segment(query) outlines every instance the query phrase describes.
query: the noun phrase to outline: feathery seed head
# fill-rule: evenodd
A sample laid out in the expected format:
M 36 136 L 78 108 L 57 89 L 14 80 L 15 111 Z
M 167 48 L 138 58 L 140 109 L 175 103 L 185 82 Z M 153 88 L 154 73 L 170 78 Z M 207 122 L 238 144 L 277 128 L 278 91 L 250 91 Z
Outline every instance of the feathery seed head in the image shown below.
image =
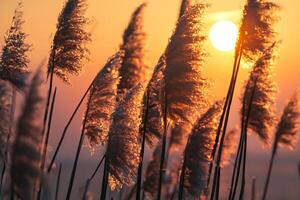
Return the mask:
M 223 108 L 223 101 L 217 101 L 212 105 L 202 117 L 200 117 L 194 127 L 190 136 L 190 141 L 188 144 L 186 151 L 186 171 L 184 187 L 187 191 L 187 195 L 195 198 L 199 198 L 206 186 L 206 181 L 208 173 L 208 166 L 211 159 L 211 153 L 213 149 L 215 138 L 219 123 L 220 116 Z
M 151 79 L 148 84 L 147 88 L 147 92 L 146 92 L 148 96 L 147 106 L 148 112 L 146 119 L 147 120 L 144 125 L 146 126 L 146 132 L 145 136 L 147 143 L 151 146 L 154 144 L 155 140 L 159 139 L 162 137 L 163 129 L 163 112 L 161 103 L 162 101 L 162 94 L 163 78 L 166 65 L 165 60 L 165 55 L 163 54 L 160 58 L 157 65 L 154 70 L 154 72 Z M 144 113 L 146 108 L 143 109 Z
M 11 174 L 12 178 L 12 186 L 16 195 L 20 198 L 26 200 L 32 199 L 32 195 L 34 185 L 39 181 L 40 177 L 40 160 L 41 158 L 40 151 L 42 143 L 42 134 L 41 121 L 43 117 L 44 99 L 41 92 L 41 86 L 43 82 L 41 69 L 39 69 L 36 73 L 32 81 L 26 98 L 26 102 L 21 115 L 18 121 L 17 128 L 17 133 L 15 142 L 13 147 L 12 160 Z
M 109 127 L 111 122 L 111 116 L 114 111 L 116 106 L 117 94 L 117 86 L 119 82 L 119 71 L 124 55 L 124 51 L 119 51 L 112 57 L 98 74 L 92 87 L 90 91 L 91 97 L 89 103 L 89 108 L 86 121 L 85 132 L 88 138 L 88 143 L 92 150 L 93 150 L 96 145 L 104 145 L 107 140 L 108 136 Z
M 250 113 L 249 117 L 248 128 L 257 134 L 265 144 L 269 144 L 272 137 L 273 128 L 276 121 L 275 103 L 276 101 L 277 88 L 276 84 L 273 79 L 273 63 L 275 58 L 274 53 L 276 49 L 275 42 L 272 46 L 267 49 L 263 54 L 256 62 L 248 80 L 245 86 L 244 96 L 242 97 L 243 105 L 241 112 L 241 117 L 243 118 L 247 115 L 250 103 L 252 104 Z M 252 102 L 250 102 L 255 81 L 256 81 L 256 86 L 253 97 Z
M 7 143 L 7 138 L 10 133 L 9 132 L 10 117 L 11 113 L 10 112 L 11 104 L 12 92 L 10 87 L 9 86 L 8 82 L 0 79 L 0 114 L 1 118 L 0 123 L 0 161 L 3 159 L 5 159 L 5 150 L 8 144 Z
M 222 167 L 224 167 L 230 164 L 231 160 L 230 160 L 232 155 L 235 153 L 236 153 L 237 143 L 237 133 L 238 133 L 236 129 L 234 129 L 226 133 L 225 138 L 222 149 L 221 166 Z
M 151 69 L 148 65 L 147 57 L 146 42 L 146 35 L 143 24 L 144 22 L 144 13 L 146 4 L 144 3 L 136 9 L 132 16 L 128 26 L 124 33 L 123 38 L 123 43 L 120 48 L 125 51 L 125 56 L 120 70 L 120 74 L 121 78 L 120 83 L 118 87 L 120 94 L 126 94 L 126 92 L 141 82 L 148 81 L 150 74 Z
M 267 0 L 248 0 L 244 8 L 243 15 L 239 33 L 239 37 L 237 45 L 237 51 L 242 45 L 243 52 L 243 56 L 245 60 L 251 62 L 255 62 L 260 55 L 265 52 L 265 49 L 269 47 L 274 41 L 276 37 L 276 33 L 274 30 L 274 23 L 278 21 L 278 17 L 276 15 L 276 11 L 281 8 L 275 3 L 271 2 Z
M 203 45 L 206 38 L 204 34 L 202 22 L 204 12 L 206 5 L 201 3 L 197 3 L 190 7 L 184 15 L 180 18 L 175 31 L 168 46 L 166 56 L 166 66 L 164 84 L 164 92 L 166 96 L 168 119 L 173 122 L 173 130 L 179 130 L 183 128 L 187 131 L 177 131 L 172 133 L 172 136 L 181 138 L 176 140 L 171 138 L 171 144 L 185 144 L 186 136 L 190 131 L 197 118 L 207 105 L 208 101 L 207 96 L 207 89 L 209 85 L 209 81 L 204 77 L 202 72 L 203 64 L 206 54 L 203 49 Z
M 88 60 L 89 55 L 89 51 L 87 47 L 87 43 L 91 40 L 91 34 L 84 30 L 85 26 L 90 22 L 84 15 L 87 8 L 87 4 L 86 0 L 68 0 L 65 5 L 58 19 L 57 30 L 54 37 L 51 52 L 49 59 L 48 68 L 48 76 L 52 71 L 54 67 L 54 73 L 65 82 L 70 84 L 70 75 L 79 75 L 82 70 L 82 66 L 85 60 Z
M 180 8 L 179 18 L 184 15 L 187 9 L 192 6 L 195 0 L 182 0 Z
M 30 50 L 31 45 L 26 42 L 27 34 L 23 32 L 23 25 L 25 21 L 23 19 L 22 3 L 19 3 L 17 8 L 16 8 L 10 29 L 7 32 L 5 38 L 4 45 L 2 48 L 2 53 L 0 61 L 0 79 L 7 80 L 18 89 L 24 89 L 25 85 L 26 78 L 28 77 L 29 71 L 28 66 L 29 60 L 27 54 Z
M 300 91 L 299 89 L 292 97 L 284 109 L 280 122 L 278 123 L 276 132 L 275 137 L 275 145 L 282 145 L 287 146 L 293 149 L 295 148 L 297 140 L 297 133 L 299 133 L 300 129 Z
M 129 186 L 133 184 L 134 179 L 136 176 L 138 166 L 140 158 L 140 132 L 141 118 L 142 104 L 144 92 L 145 88 L 143 83 L 140 83 L 129 91 L 123 99 L 119 103 L 113 115 L 113 120 L 110 128 L 109 135 L 108 145 L 109 163 L 109 184 L 111 189 L 113 190 L 121 188 L 124 184 Z

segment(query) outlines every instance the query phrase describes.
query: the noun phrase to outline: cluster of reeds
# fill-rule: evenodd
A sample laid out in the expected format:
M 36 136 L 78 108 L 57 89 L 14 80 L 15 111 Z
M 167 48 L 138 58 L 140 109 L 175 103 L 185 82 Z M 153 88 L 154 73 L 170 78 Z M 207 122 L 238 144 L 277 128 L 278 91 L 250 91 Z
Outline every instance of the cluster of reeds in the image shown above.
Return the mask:
M 69 179 L 66 199 L 73 199 L 72 193 L 81 151 L 85 141 L 93 154 L 99 145 L 105 151 L 92 175 L 87 178 L 80 199 L 94 199 L 89 190 L 90 185 L 94 183 L 95 176 L 103 165 L 100 200 L 107 199 L 109 193 L 119 193 L 118 199 L 167 199 L 220 199 L 222 168 L 233 163 L 233 168 L 229 190 L 228 199 L 245 198 L 247 147 L 248 131 L 257 134 L 265 146 L 270 144 L 273 138 L 273 148 L 262 199 L 266 199 L 274 158 L 281 144 L 294 149 L 300 128 L 300 91 L 296 92 L 284 109 L 279 123 L 275 113 L 276 93 L 276 84 L 273 78 L 273 69 L 279 42 L 274 27 L 277 17 L 278 5 L 267 0 L 247 0 L 243 13 L 236 47 L 231 80 L 226 97 L 219 102 L 212 99 L 209 92 L 210 81 L 204 76 L 206 52 L 203 45 L 206 39 L 203 20 L 207 3 L 189 0 L 182 0 L 178 22 L 166 48 L 155 67 L 151 68 L 147 60 L 146 35 L 144 28 L 144 14 L 147 4 L 143 4 L 135 10 L 123 35 L 123 42 L 118 50 L 99 71 L 84 93 L 62 132 L 61 136 L 52 156 L 48 155 L 47 148 L 51 131 L 53 114 L 57 89 L 53 89 L 55 75 L 68 84 L 72 75 L 79 75 L 89 52 L 87 44 L 90 40 L 90 33 L 84 30 L 89 21 L 84 15 L 88 5 L 86 0 L 67 0 L 59 17 L 47 68 L 48 88 L 47 94 L 43 94 L 43 66 L 39 67 L 28 85 L 29 74 L 27 53 L 31 46 L 25 42 L 27 34 L 22 31 L 22 4 L 18 5 L 10 28 L 6 35 L 0 62 L 0 157 L 2 165 L 0 195 L 4 198 L 29 200 L 49 198 L 47 177 L 55 173 L 54 166 L 68 130 L 79 109 L 87 97 L 80 137 Z M 249 78 L 246 82 L 241 100 L 241 121 L 239 141 L 237 136 L 238 130 L 227 131 L 236 83 L 242 59 L 252 68 Z M 15 127 L 14 122 L 16 98 L 17 91 L 23 91 L 25 98 L 23 109 Z M 59 199 L 63 165 L 59 164 L 54 198 Z M 148 162 L 144 157 L 147 145 L 154 149 L 152 159 Z M 252 180 L 251 200 L 256 198 L 255 178 Z M 127 188 L 131 190 L 125 195 Z M 46 162 L 48 156 L 50 161 Z

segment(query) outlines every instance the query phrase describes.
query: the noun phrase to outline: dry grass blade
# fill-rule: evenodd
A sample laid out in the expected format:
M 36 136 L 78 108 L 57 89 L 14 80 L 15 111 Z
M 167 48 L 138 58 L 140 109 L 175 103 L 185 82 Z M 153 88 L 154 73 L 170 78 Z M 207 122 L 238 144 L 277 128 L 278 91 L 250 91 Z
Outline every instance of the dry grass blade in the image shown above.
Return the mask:
M 81 73 L 82 69 L 83 61 L 88 60 L 89 52 L 86 44 L 91 40 L 90 35 L 86 30 L 85 32 L 85 26 L 90 22 L 84 15 L 87 8 L 87 0 L 68 0 L 65 5 L 58 19 L 57 30 L 54 37 L 53 42 L 51 53 L 49 60 L 48 67 L 48 75 L 53 72 L 66 83 L 70 83 L 70 75 L 77 75 Z
M 141 82 L 148 81 L 150 74 L 151 69 L 148 65 L 146 56 L 147 52 L 145 46 L 146 48 L 146 35 L 143 24 L 144 22 L 144 15 L 146 4 L 144 3 L 136 9 L 132 16 L 128 26 L 124 33 L 123 38 L 123 43 L 119 49 L 124 50 L 125 55 L 120 72 L 121 79 L 118 87 L 120 94 L 124 95 L 129 90 L 134 87 Z
M 212 151 L 221 113 L 222 111 L 223 101 L 218 101 L 214 104 L 213 104 L 203 116 L 199 118 L 193 129 L 190 137 L 190 141 L 188 144 L 186 152 L 186 163 L 185 178 L 184 187 L 187 192 L 183 193 L 185 197 L 194 198 L 199 198 L 203 192 L 206 187 L 208 171 L 209 163 L 211 160 L 211 151 Z
M 30 50 L 30 45 L 26 42 L 27 34 L 23 32 L 23 25 L 25 21 L 23 19 L 23 11 L 21 10 L 23 6 L 22 3 L 19 3 L 17 8 L 16 8 L 10 29 L 7 32 L 5 38 L 4 45 L 2 48 L 2 53 L 0 61 L 0 78 L 6 80 L 10 81 L 16 88 L 20 89 L 24 89 L 26 79 L 28 75 L 29 71 L 28 67 L 29 61 L 27 54 Z
M 241 113 L 242 117 L 246 113 L 248 113 L 249 104 L 252 104 L 250 113 L 249 115 L 248 128 L 254 132 L 257 133 L 260 138 L 265 144 L 269 144 L 272 137 L 273 128 L 276 122 L 276 117 L 275 104 L 276 100 L 277 88 L 275 81 L 273 80 L 273 76 L 274 54 L 276 50 L 276 45 L 275 42 L 272 46 L 267 49 L 263 54 L 256 62 L 248 80 L 245 85 L 245 89 L 243 99 L 243 105 Z M 255 79 L 256 81 L 256 87 L 252 102 L 250 102 L 250 98 L 253 90 Z
M 276 37 L 276 33 L 273 28 L 274 23 L 278 21 L 278 17 L 275 12 L 281 8 L 275 3 L 271 2 L 267 0 L 248 0 L 244 8 L 243 14 L 243 18 L 241 23 L 237 48 L 238 50 L 242 45 L 242 53 L 245 60 L 251 62 L 255 62 L 268 47 L 274 42 Z
M 132 185 L 137 173 L 137 170 L 140 158 L 140 127 L 142 119 L 141 118 L 142 104 L 144 92 L 145 88 L 143 84 L 138 84 L 136 87 L 132 88 L 120 102 L 115 111 L 113 115 L 113 119 L 109 133 L 108 150 L 107 154 L 109 159 L 109 185 L 112 190 L 121 188 L 124 184 L 130 186 Z
M 277 127 L 275 138 L 276 146 L 279 145 L 287 146 L 293 149 L 295 148 L 297 140 L 297 133 L 299 133 L 300 129 L 300 91 L 297 91 L 294 95 L 290 100 L 284 109 L 281 119 Z
M 202 23 L 204 11 L 207 5 L 198 3 L 191 7 L 180 19 L 173 35 L 167 48 L 166 59 L 165 84 L 165 92 L 168 105 L 167 103 L 168 118 L 173 122 L 173 126 L 171 144 L 176 144 L 181 145 L 186 144 L 187 135 L 191 130 L 193 125 L 199 116 L 199 112 L 203 111 L 207 104 L 207 88 L 209 84 L 208 80 L 203 76 L 202 69 L 204 60 L 206 56 L 203 46 L 206 37 L 203 30 L 204 28 Z
M 1 80 L 0 81 L 0 114 L 1 118 L 0 123 L 0 162 L 3 158 L 4 163 L 5 161 L 5 152 L 8 144 L 7 143 L 7 139 L 9 136 L 10 120 L 10 116 L 12 92 L 10 87 L 9 86 L 8 82 Z
M 118 52 L 112 57 L 98 74 L 96 78 L 90 91 L 90 95 L 92 95 L 89 102 L 89 110 L 87 114 L 87 119 L 85 129 L 85 133 L 88 138 L 88 144 L 92 151 L 93 151 L 96 145 L 104 145 L 107 140 L 108 136 L 109 127 L 111 122 L 111 116 L 114 111 L 116 106 L 117 94 L 117 88 L 119 81 L 119 71 L 124 54 L 121 50 L 120 52 Z
M 13 147 L 12 160 L 11 172 L 12 180 L 12 187 L 15 194 L 20 198 L 25 200 L 29 200 L 34 198 L 34 185 L 37 184 L 40 179 L 40 164 L 41 158 L 40 151 L 42 143 L 42 133 L 41 120 L 43 116 L 44 101 L 41 92 L 41 86 L 43 82 L 41 75 L 42 73 L 39 69 L 35 75 L 33 79 L 29 90 L 26 98 L 26 102 L 21 115 L 18 121 L 17 128 L 17 133 L 15 142 Z

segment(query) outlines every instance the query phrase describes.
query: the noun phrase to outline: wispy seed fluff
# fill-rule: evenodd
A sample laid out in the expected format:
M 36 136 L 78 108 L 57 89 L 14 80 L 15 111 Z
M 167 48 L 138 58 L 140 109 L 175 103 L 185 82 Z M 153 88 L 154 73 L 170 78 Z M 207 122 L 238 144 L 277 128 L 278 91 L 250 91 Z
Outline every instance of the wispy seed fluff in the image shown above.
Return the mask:
M 119 103 L 113 115 L 113 119 L 109 133 L 108 153 L 109 161 L 109 184 L 111 189 L 113 190 L 121 188 L 124 184 L 129 186 L 132 185 L 136 175 L 139 162 L 140 148 L 140 134 L 141 116 L 142 104 L 144 92 L 144 84 L 139 84 L 131 89 L 126 95 Z
M 280 122 L 278 123 L 276 132 L 275 137 L 275 144 L 276 146 L 280 145 L 287 146 L 293 149 L 295 148 L 297 140 L 297 135 L 300 131 L 300 91 L 297 91 L 290 100 L 284 109 Z
M 119 70 L 123 59 L 124 53 L 123 51 L 119 51 L 111 58 L 110 58 L 106 64 L 96 77 L 90 92 L 91 97 L 89 103 L 89 110 L 87 114 L 86 119 L 85 133 L 88 139 L 88 144 L 93 150 L 96 145 L 104 145 L 108 137 L 108 133 L 111 121 L 111 116 L 114 111 L 116 106 L 117 94 L 117 88 L 119 81 Z
M 168 118 L 173 122 L 174 126 L 172 132 L 171 144 L 185 144 L 187 134 L 191 132 L 192 126 L 201 112 L 207 105 L 207 88 L 209 84 L 207 79 L 203 76 L 202 69 L 204 60 L 206 56 L 203 45 L 206 39 L 204 32 L 202 23 L 204 11 L 207 6 L 204 4 L 196 3 L 180 18 L 175 31 L 171 39 L 167 49 L 166 58 L 165 89 Z
M 15 11 L 12 21 L 10 29 L 6 33 L 4 41 L 4 45 L 2 48 L 2 54 L 0 60 L 0 79 L 7 80 L 11 82 L 16 88 L 20 89 L 24 89 L 25 85 L 25 82 L 29 72 L 28 66 L 29 60 L 27 54 L 30 50 L 30 45 L 26 42 L 27 34 L 23 30 L 23 25 L 25 21 L 23 19 L 22 3 L 19 3 Z
M 40 151 L 42 143 L 42 130 L 41 128 L 43 116 L 44 101 L 42 96 L 41 85 L 44 83 L 41 76 L 42 72 L 38 70 L 33 79 L 31 85 L 27 94 L 25 105 L 23 108 L 22 113 L 18 121 L 17 128 L 17 132 L 15 142 L 13 146 L 12 159 L 11 173 L 12 181 L 12 187 L 16 196 L 21 199 L 27 200 L 31 200 L 33 198 L 34 186 L 40 179 L 40 160 L 41 158 Z
M 4 158 L 5 150 L 8 144 L 7 143 L 7 138 L 9 134 L 10 118 L 11 112 L 10 114 L 11 107 L 11 103 L 12 93 L 11 86 L 10 88 L 8 82 L 4 81 L 0 79 L 0 114 L 1 118 L 0 123 L 0 161 L 6 158 Z
M 231 163 L 231 156 L 235 154 L 236 153 L 237 143 L 238 145 L 237 137 L 237 133 L 238 133 L 236 129 L 234 129 L 226 133 L 224 141 L 222 148 L 221 165 L 221 167 L 225 167 Z
M 192 198 L 199 198 L 206 186 L 207 180 L 209 163 L 211 160 L 211 153 L 213 148 L 220 117 L 222 111 L 223 101 L 217 101 L 211 106 L 203 116 L 199 118 L 199 119 L 193 128 L 188 145 L 186 151 L 186 166 L 184 187 L 187 192 L 185 192 L 185 196 Z
M 242 108 L 241 113 L 242 118 L 248 114 L 249 105 L 251 104 L 251 109 L 249 117 L 248 126 L 249 129 L 258 134 L 260 138 L 265 144 L 269 144 L 271 137 L 272 139 L 273 128 L 276 122 L 276 114 L 275 107 L 276 101 L 277 87 L 275 82 L 273 78 L 273 67 L 275 58 L 274 54 L 276 50 L 276 45 L 274 44 L 266 50 L 263 54 L 256 62 L 248 80 L 245 87 L 244 95 L 242 99 L 243 104 Z M 252 101 L 250 102 L 254 85 L 256 79 L 256 87 L 254 92 Z
M 237 48 L 241 48 L 239 47 L 242 46 L 243 53 L 243 57 L 244 57 L 246 61 L 255 62 L 257 59 L 273 42 L 275 40 L 276 34 L 274 30 L 274 23 L 278 21 L 278 17 L 276 15 L 276 11 L 281 8 L 275 3 L 271 2 L 267 0 L 248 0 L 244 8 L 242 21 L 239 33 L 239 36 Z
M 151 69 L 148 65 L 147 61 L 146 40 L 146 34 L 144 30 L 144 15 L 146 4 L 144 3 L 136 9 L 132 16 L 128 26 L 124 33 L 123 38 L 123 43 L 120 48 L 125 51 L 125 55 L 120 72 L 121 79 L 118 87 L 120 94 L 125 94 L 129 90 L 141 82 L 148 81 L 150 75 Z
M 89 51 L 87 47 L 87 42 L 91 41 L 89 32 L 85 31 L 85 27 L 89 21 L 84 15 L 87 8 L 87 4 L 86 0 L 68 0 L 65 5 L 58 19 L 57 30 L 54 37 L 51 52 L 49 59 L 48 68 L 48 74 L 50 74 L 54 67 L 54 73 L 66 83 L 70 83 L 70 75 L 79 75 L 82 70 L 83 61 L 87 60 L 89 55 Z
M 153 199 L 156 195 L 158 188 L 159 175 L 160 171 L 161 153 L 162 147 L 162 143 L 160 142 L 156 147 L 154 151 L 152 156 L 152 160 L 148 164 L 145 176 L 145 180 L 143 186 L 145 193 L 145 199 Z
M 162 101 L 162 94 L 163 77 L 166 66 L 165 59 L 165 55 L 163 54 L 160 58 L 157 65 L 154 70 L 152 77 L 149 82 L 147 88 L 148 102 L 147 100 L 147 109 L 148 115 L 147 113 L 146 121 L 144 125 L 146 126 L 146 132 L 145 136 L 147 143 L 151 146 L 159 139 L 162 137 L 163 129 L 163 111 L 161 103 Z M 145 110 L 146 108 L 144 108 L 144 112 Z

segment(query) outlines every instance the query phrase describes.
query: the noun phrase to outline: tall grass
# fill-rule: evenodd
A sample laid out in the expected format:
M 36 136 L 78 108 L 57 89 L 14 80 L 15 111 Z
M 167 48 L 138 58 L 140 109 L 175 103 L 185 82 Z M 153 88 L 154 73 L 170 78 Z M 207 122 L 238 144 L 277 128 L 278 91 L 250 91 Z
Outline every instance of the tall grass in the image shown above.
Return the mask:
M 277 119 L 275 107 L 277 89 L 273 74 L 275 56 L 279 42 L 274 27 L 277 18 L 278 4 L 265 0 L 247 0 L 244 8 L 235 51 L 233 68 L 229 86 L 225 99 L 211 104 L 210 88 L 211 82 L 205 75 L 205 62 L 207 55 L 205 48 L 206 39 L 204 21 L 204 17 L 207 4 L 201 1 L 182 0 L 177 24 L 165 50 L 154 68 L 148 63 L 147 36 L 144 24 L 146 3 L 141 4 L 133 13 L 123 35 L 122 43 L 114 56 L 109 59 L 87 88 L 63 130 L 48 167 L 46 161 L 55 103 L 56 87 L 53 93 L 55 75 L 65 83 L 70 84 L 71 77 L 81 74 L 85 62 L 90 57 L 87 45 L 92 35 L 85 30 L 89 21 L 84 15 L 88 5 L 86 0 L 67 0 L 59 16 L 48 63 L 49 86 L 45 103 L 41 90 L 42 82 L 42 73 L 40 69 L 36 72 L 28 89 L 25 83 L 29 70 L 27 53 L 31 48 L 25 41 L 27 36 L 22 30 L 22 3 L 17 6 L 11 27 L 6 34 L 0 62 L 0 153 L 3 164 L 1 179 L 1 189 L 11 187 L 11 199 L 39 199 L 48 198 L 46 193 L 42 195 L 44 178 L 43 173 L 46 167 L 49 176 L 52 170 L 66 134 L 75 116 L 86 97 L 88 97 L 80 134 L 69 179 L 66 199 L 72 199 L 81 152 L 85 141 L 93 155 L 100 147 L 106 149 L 90 177 L 85 178 L 84 192 L 80 194 L 80 199 L 90 199 L 89 187 L 99 182 L 96 175 L 104 163 L 102 181 L 100 199 L 105 200 L 109 198 L 130 199 L 135 195 L 135 199 L 221 199 L 221 180 L 224 176 L 222 169 L 234 161 L 233 170 L 230 179 L 228 200 L 248 198 L 246 193 L 248 149 L 248 131 L 256 134 L 265 146 L 270 144 L 275 131 L 272 152 L 263 192 L 262 199 L 266 199 L 274 160 L 279 146 L 295 147 L 300 125 L 300 117 L 299 90 L 288 102 L 276 127 Z M 251 67 L 250 75 L 243 88 L 241 103 L 241 122 L 239 142 L 237 144 L 237 130 L 227 131 L 232 122 L 230 116 L 240 68 L 242 61 Z M 25 91 L 25 103 L 16 127 L 16 135 L 12 134 L 15 110 L 16 90 Z M 55 199 L 60 199 L 64 173 L 60 164 L 54 189 Z M 256 179 L 252 179 L 250 199 L 257 198 L 261 188 L 256 186 Z M 155 148 L 150 163 L 146 158 L 148 148 Z M 3 178 L 7 167 L 10 171 L 10 176 Z M 15 139 L 10 152 L 10 137 Z M 127 187 L 132 189 L 127 194 Z

